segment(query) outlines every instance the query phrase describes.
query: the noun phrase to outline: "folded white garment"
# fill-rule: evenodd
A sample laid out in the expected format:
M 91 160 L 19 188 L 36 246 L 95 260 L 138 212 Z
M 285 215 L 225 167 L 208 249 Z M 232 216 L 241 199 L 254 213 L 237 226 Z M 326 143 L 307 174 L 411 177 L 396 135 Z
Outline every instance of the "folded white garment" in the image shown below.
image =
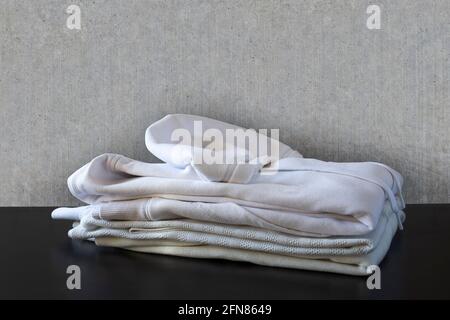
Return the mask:
M 250 148 L 248 144 L 226 143 L 227 130 L 231 130 L 234 134 L 238 133 L 241 137 L 245 137 L 245 129 L 238 126 L 213 119 L 199 116 L 182 114 L 170 114 L 149 126 L 145 134 L 145 140 L 148 150 L 157 157 L 173 167 L 180 168 L 185 168 L 193 164 L 196 153 L 201 154 L 212 145 L 215 152 L 225 155 L 232 153 L 238 157 L 241 156 L 249 162 L 257 158 L 271 158 L 270 148 L 274 142 L 279 146 L 279 153 L 278 158 L 297 157 L 302 157 L 302 155 L 288 146 L 280 142 L 260 133 L 256 133 L 256 145 L 260 146 L 264 144 L 265 148 L 260 148 L 255 152 Z M 218 145 L 211 135 L 206 141 L 208 131 L 216 137 L 221 136 L 225 142 Z M 187 133 L 188 139 L 182 133 Z M 211 172 L 214 176 L 217 173 Z M 215 169 L 219 166 L 213 166 Z
M 158 221 L 184 218 L 232 225 L 245 225 L 292 234 L 313 237 L 326 237 L 332 235 L 359 235 L 368 233 L 368 227 L 351 216 L 341 216 L 334 214 L 301 214 L 297 212 L 291 212 L 242 206 L 231 202 L 215 203 L 182 201 L 162 198 L 144 198 L 127 201 L 115 201 L 74 208 L 58 208 L 52 214 L 53 219 L 67 219 L 78 220 L 83 216 L 89 214 L 98 219 L 109 220 L 144 221 Z M 390 203 L 386 201 L 383 209 L 393 215 Z
M 249 250 L 237 249 L 206 245 L 186 245 L 162 244 L 154 245 L 152 240 L 147 241 L 143 240 L 132 240 L 123 238 L 107 237 L 94 239 L 97 246 L 116 247 L 139 252 L 178 256 L 191 258 L 218 259 L 247 262 L 265 266 L 286 268 L 306 270 L 335 273 L 359 276 L 366 276 L 371 273 L 369 266 L 378 265 L 389 249 L 390 242 L 383 243 L 368 255 L 357 257 L 344 257 L 328 259 L 320 259 L 297 257 L 273 254 Z
M 236 209 L 226 213 L 228 221 L 235 219 L 234 214 L 251 214 L 261 218 L 270 224 L 295 231 L 331 235 L 360 234 L 373 230 L 378 220 L 387 197 L 395 213 L 399 212 L 404 205 L 397 202 L 396 196 L 401 194 L 402 177 L 394 170 L 375 163 L 335 163 L 303 158 L 288 158 L 279 160 L 279 170 L 272 175 L 256 174 L 248 184 L 236 183 L 206 182 L 199 179 L 193 168 L 189 166 L 183 169 L 175 168 L 166 164 L 155 164 L 145 163 L 114 154 L 104 154 L 94 159 L 71 175 L 68 180 L 69 188 L 74 196 L 87 203 L 94 204 L 112 201 L 146 198 L 159 198 L 193 202 L 216 203 L 229 203 L 245 207 L 244 210 Z M 192 219 L 211 221 L 205 211 L 199 210 Z M 303 224 L 303 220 L 308 220 L 310 224 Z M 236 216 L 236 221 L 243 220 Z M 249 225 L 262 226 L 254 223 Z
M 184 219 L 165 221 L 107 221 L 94 218 L 90 212 L 82 215 L 80 223 L 69 232 L 69 236 L 76 239 L 94 239 L 98 245 L 120 247 L 137 251 L 159 253 L 204 258 L 219 258 L 252 262 L 259 264 L 292 268 L 296 268 L 365 275 L 367 266 L 380 263 L 389 247 L 391 241 L 397 227 L 397 220 L 388 207 L 385 208 L 376 229 L 363 237 L 336 237 L 324 239 L 302 237 L 250 227 L 224 225 Z M 336 268 L 335 263 L 347 264 L 347 266 Z M 311 262 L 312 258 L 320 261 Z

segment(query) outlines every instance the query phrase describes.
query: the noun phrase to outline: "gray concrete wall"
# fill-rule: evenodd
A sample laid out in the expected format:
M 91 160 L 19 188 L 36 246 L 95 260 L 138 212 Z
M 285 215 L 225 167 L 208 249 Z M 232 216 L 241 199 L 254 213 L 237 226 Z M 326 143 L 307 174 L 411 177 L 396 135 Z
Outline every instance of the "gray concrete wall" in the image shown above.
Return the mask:
M 68 175 L 95 156 L 104 152 L 114 152 L 145 161 L 154 161 L 145 148 L 143 136 L 146 126 L 168 113 L 190 113 L 208 116 L 252 128 L 280 128 L 281 139 L 308 157 L 337 161 L 381 161 L 400 171 L 406 178 L 407 202 L 450 202 L 449 180 L 450 110 L 449 99 L 450 1 L 375 0 L 331 1 L 210 1 L 28 0 L 0 0 L 0 11 L 0 206 L 19 205 L 28 206 L 76 204 L 64 184 Z M 68 30 L 66 9 L 71 3 L 81 6 L 81 31 Z M 371 3 L 381 6 L 381 30 L 368 30 L 366 8 Z

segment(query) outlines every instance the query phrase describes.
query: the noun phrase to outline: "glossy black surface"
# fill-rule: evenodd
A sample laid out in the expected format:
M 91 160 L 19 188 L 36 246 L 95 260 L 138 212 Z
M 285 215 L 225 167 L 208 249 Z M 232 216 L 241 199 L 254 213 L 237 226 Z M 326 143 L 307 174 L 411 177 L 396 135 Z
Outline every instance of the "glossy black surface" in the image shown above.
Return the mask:
M 50 220 L 50 214 L 53 208 L 32 208 L 6 207 L 0 208 L 3 229 L 0 235 L 0 298 L 50 298 L 69 299 L 74 298 L 91 299 L 95 298 L 154 299 L 247 299 L 354 298 L 360 299 L 373 298 L 450 298 L 450 205 L 408 205 L 406 210 L 407 218 L 404 231 L 397 233 L 389 253 L 381 265 L 382 279 L 382 290 L 367 290 L 366 278 L 297 270 L 270 268 L 245 263 L 217 260 L 201 260 L 130 252 L 118 249 L 97 247 L 91 243 L 71 240 L 66 236 L 71 222 Z M 81 267 L 81 290 L 67 290 L 66 285 L 66 267 L 72 263 Z

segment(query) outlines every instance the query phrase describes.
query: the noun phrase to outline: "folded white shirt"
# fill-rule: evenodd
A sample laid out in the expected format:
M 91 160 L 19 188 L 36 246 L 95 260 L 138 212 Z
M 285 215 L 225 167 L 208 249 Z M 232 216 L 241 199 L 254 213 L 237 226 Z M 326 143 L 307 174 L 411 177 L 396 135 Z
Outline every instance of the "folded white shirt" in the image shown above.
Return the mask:
M 85 212 L 80 218 L 80 223 L 69 232 L 70 237 L 76 239 L 94 239 L 98 245 L 120 247 L 136 251 L 160 253 L 205 258 L 220 258 L 245 261 L 268 265 L 316 270 L 326 269 L 331 272 L 341 272 L 353 274 L 367 274 L 365 268 L 370 265 L 380 263 L 386 252 L 397 227 L 397 221 L 389 206 L 385 206 L 376 229 L 364 236 L 333 237 L 325 239 L 294 236 L 288 234 L 243 226 L 234 226 L 184 219 L 160 221 L 110 221 L 94 218 L 91 212 Z M 336 262 L 350 265 L 344 268 L 333 268 Z M 313 263 L 304 260 L 319 259 L 322 261 Z
M 263 220 L 269 224 L 289 230 L 327 235 L 361 234 L 371 231 L 377 223 L 387 197 L 395 213 L 399 212 L 404 205 L 395 198 L 400 194 L 402 179 L 398 173 L 377 163 L 337 163 L 301 158 L 286 158 L 279 161 L 278 170 L 272 175 L 257 174 L 252 177 L 250 182 L 245 184 L 237 183 L 204 182 L 190 165 L 182 170 L 166 164 L 155 164 L 145 163 L 114 154 L 105 154 L 97 157 L 70 176 L 68 180 L 69 188 L 74 196 L 89 204 L 145 198 L 158 198 L 199 203 L 227 203 L 241 206 L 227 214 L 226 210 L 217 212 L 216 216 L 222 212 L 227 216 L 226 221 Z M 189 215 L 191 219 L 210 221 L 208 210 L 200 210 Z M 171 205 L 175 215 L 179 215 L 180 207 L 187 208 L 186 204 L 165 201 L 166 205 Z M 225 218 L 220 217 L 213 221 L 223 222 Z M 248 225 L 263 226 L 256 222 L 252 222 Z M 241 217 L 246 214 L 254 217 Z
M 135 200 L 121 201 L 115 201 L 74 208 L 58 208 L 52 214 L 53 219 L 68 219 L 77 220 L 89 213 L 95 218 L 107 220 L 144 221 L 157 221 L 183 218 L 232 225 L 243 225 L 292 234 L 313 237 L 326 237 L 332 235 L 352 235 L 365 234 L 369 231 L 366 225 L 351 217 L 328 214 L 301 214 L 293 212 L 257 208 L 242 206 L 231 202 L 215 203 L 183 201 L 160 198 L 144 198 Z M 385 202 L 385 210 L 392 208 L 389 202 Z

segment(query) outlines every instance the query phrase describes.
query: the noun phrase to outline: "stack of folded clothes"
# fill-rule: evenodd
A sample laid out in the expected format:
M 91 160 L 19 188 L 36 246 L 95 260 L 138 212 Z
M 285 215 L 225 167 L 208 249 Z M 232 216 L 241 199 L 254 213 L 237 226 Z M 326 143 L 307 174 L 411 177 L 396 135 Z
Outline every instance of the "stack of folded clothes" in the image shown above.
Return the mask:
M 52 214 L 52 218 L 75 220 L 74 226 L 69 232 L 70 238 L 92 240 L 99 246 L 117 247 L 136 251 L 188 257 L 236 260 L 271 266 L 322 271 L 356 275 L 367 275 L 371 265 L 378 265 L 386 254 L 397 229 L 402 228 L 404 203 L 401 193 L 403 180 L 400 174 L 388 166 L 376 162 L 338 163 L 303 158 L 301 154 L 280 142 L 278 160 L 259 155 L 259 161 L 230 164 L 206 164 L 193 161 L 196 151 L 189 143 L 181 144 L 173 141 L 173 131 L 182 127 L 198 139 L 194 122 L 201 121 L 204 130 L 213 129 L 224 134 L 227 129 L 240 129 L 233 125 L 207 118 L 189 115 L 168 115 L 150 126 L 146 132 L 146 147 L 157 157 L 166 163 L 144 163 L 116 154 L 105 154 L 98 156 L 71 175 L 68 180 L 69 189 L 74 196 L 89 205 L 76 208 L 58 208 Z M 221 152 L 245 153 L 249 160 L 249 149 L 240 149 L 225 143 Z

